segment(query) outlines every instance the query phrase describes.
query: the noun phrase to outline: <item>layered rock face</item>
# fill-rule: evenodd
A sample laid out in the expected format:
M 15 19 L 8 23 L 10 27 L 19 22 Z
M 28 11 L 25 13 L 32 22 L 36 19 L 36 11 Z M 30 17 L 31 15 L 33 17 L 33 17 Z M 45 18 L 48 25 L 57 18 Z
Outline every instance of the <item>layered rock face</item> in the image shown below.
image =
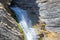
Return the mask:
M 46 30 L 53 32 L 55 32 L 60 33 L 60 0 L 41 0 L 36 2 L 38 2 L 38 6 L 41 8 L 39 10 L 41 17 L 40 17 L 42 21 L 46 23 Z
M 14 18 L 12 18 L 10 13 L 7 12 L 3 5 L 3 4 L 0 3 L 0 40 L 22 40 L 22 38 L 20 36 L 21 34 L 17 26 L 17 23 Z
M 39 14 L 40 14 L 40 19 L 41 21 L 46 23 L 46 30 L 50 32 L 55 32 L 55 33 L 58 33 L 60 35 L 60 0 L 15 0 L 15 1 L 13 1 L 15 5 L 15 4 L 18 5 L 18 7 L 20 7 L 21 9 L 27 10 L 29 18 L 34 22 L 32 23 L 34 25 L 38 23 L 38 20 L 39 20 Z M 8 12 L 6 12 L 6 10 L 3 9 L 0 9 L 0 34 L 1 35 L 0 38 L 1 40 L 22 40 L 19 35 L 20 35 L 18 28 L 17 28 L 17 24 L 16 21 L 11 16 L 9 16 L 10 14 L 8 14 Z M 47 38 L 45 37 L 44 40 L 60 40 L 60 38 L 59 38 L 60 36 L 56 36 L 54 37 L 54 34 L 53 33 L 50 33 L 51 34 L 47 33 L 47 34 L 49 38 Z M 44 34 L 45 36 L 47 36 Z M 50 38 L 50 37 L 52 37 Z M 3 2 L 3 1 L 2 1 Z M 57 35 L 57 34 L 56 34 Z M 51 36 L 52 35 L 52 36 Z M 53 37 L 54 37 L 54 38 Z M 57 38 L 58 37 L 58 38 Z
M 39 9 L 40 19 L 41 21 L 46 23 L 46 24 L 45 28 L 47 32 L 45 33 L 47 34 L 43 34 L 46 36 L 42 39 L 47 40 L 60 40 L 60 0 L 37 0 L 36 3 L 38 3 L 38 7 L 41 9 Z M 56 33 L 56 34 L 55 35 L 55 33 Z

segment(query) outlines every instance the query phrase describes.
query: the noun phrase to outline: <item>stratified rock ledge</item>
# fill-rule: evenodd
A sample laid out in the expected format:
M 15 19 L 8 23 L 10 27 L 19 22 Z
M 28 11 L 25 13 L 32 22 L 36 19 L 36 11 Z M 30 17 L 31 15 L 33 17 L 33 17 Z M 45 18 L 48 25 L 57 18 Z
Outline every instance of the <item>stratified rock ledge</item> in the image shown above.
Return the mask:
M 15 19 L 11 17 L 11 14 L 6 11 L 6 10 L 0 2 L 0 40 L 22 40 L 22 37 L 21 39 L 20 34 L 21 34 L 17 26 L 17 23 Z

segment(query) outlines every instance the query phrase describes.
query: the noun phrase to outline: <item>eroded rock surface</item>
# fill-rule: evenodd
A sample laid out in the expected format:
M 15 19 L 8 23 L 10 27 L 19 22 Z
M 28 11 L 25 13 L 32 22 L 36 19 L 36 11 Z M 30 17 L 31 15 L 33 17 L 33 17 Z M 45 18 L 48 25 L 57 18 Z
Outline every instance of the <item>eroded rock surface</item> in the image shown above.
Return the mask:
M 11 17 L 11 14 L 6 11 L 6 10 L 0 2 L 0 40 L 22 40 L 20 31 L 19 30 L 17 26 L 17 23 L 15 19 Z
M 45 29 L 49 32 L 45 32 L 47 33 L 43 35 L 45 35 L 45 39 L 43 40 L 60 40 L 60 35 L 59 37 L 60 33 L 60 0 L 37 0 L 36 2 L 38 3 L 38 7 L 40 7 L 39 12 L 41 17 L 40 18 L 41 21 L 46 23 Z M 56 33 L 56 34 L 55 35 L 55 33 Z M 56 35 L 57 35 L 57 36 L 56 37 Z
M 40 11 L 41 19 L 42 21 L 46 23 L 46 28 L 48 31 L 52 31 L 55 32 L 60 33 L 60 0 L 42 0 L 39 2 L 38 0 L 38 5 L 40 8 L 39 13 Z

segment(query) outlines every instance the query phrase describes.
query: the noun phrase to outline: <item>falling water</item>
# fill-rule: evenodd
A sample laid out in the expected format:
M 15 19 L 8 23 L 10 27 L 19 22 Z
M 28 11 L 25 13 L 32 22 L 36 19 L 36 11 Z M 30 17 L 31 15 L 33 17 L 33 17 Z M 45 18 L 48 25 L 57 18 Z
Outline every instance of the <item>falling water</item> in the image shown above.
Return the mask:
M 26 11 L 21 9 L 17 7 L 11 7 L 11 8 L 15 13 L 20 25 L 23 30 L 23 31 L 25 35 L 25 40 L 38 40 L 36 34 L 34 30 L 36 29 L 32 28 L 30 27 L 32 27 L 31 22 L 28 18 L 27 13 Z

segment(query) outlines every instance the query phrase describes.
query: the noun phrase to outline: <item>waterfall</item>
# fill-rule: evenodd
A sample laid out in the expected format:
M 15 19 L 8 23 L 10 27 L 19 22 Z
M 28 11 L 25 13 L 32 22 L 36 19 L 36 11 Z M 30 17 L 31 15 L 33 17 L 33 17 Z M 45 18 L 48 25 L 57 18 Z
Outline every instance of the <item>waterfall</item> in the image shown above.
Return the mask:
M 32 28 L 31 22 L 27 15 L 27 11 L 23 10 L 18 7 L 11 7 L 11 8 L 15 13 L 19 23 L 21 27 L 22 28 L 25 35 L 25 40 L 38 40 L 37 37 L 36 32 L 35 34 L 35 30 L 36 29 Z

